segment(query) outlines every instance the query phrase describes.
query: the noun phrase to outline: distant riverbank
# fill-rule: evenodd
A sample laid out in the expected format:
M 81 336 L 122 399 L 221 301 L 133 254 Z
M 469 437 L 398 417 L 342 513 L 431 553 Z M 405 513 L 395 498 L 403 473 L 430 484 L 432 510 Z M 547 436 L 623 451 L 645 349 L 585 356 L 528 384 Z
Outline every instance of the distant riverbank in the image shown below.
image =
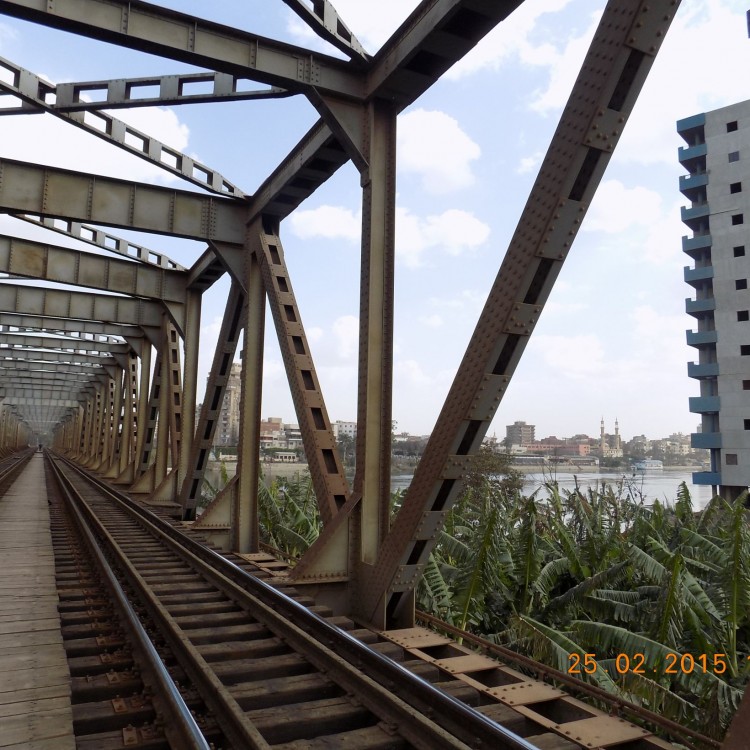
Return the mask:
M 670 504 L 675 501 L 680 483 L 685 482 L 691 494 L 695 509 L 703 507 L 712 497 L 711 487 L 703 485 L 692 485 L 692 472 L 701 470 L 697 467 L 666 467 L 661 471 L 657 471 L 633 474 L 631 469 L 620 470 L 592 467 L 584 467 L 580 471 L 566 464 L 565 469 L 559 466 L 542 471 L 529 471 L 530 467 L 516 467 L 524 476 L 523 490 L 525 494 L 539 492 L 544 496 L 546 482 L 555 481 L 560 489 L 571 491 L 577 487 L 585 492 L 589 488 L 600 489 L 604 484 L 613 486 L 616 491 L 620 489 L 637 497 L 641 497 L 647 502 L 652 502 L 657 499 Z M 401 474 L 392 477 L 391 490 L 407 490 L 413 475 Z
M 555 480 L 561 490 L 572 490 L 578 487 L 585 492 L 589 487 L 600 488 L 603 484 L 611 485 L 651 502 L 656 499 L 670 503 L 674 502 L 679 485 L 683 482 L 688 486 L 696 508 L 703 507 L 711 497 L 711 486 L 692 484 L 692 473 L 701 469 L 693 466 L 669 466 L 660 471 L 639 472 L 633 473 L 629 467 L 620 470 L 587 466 L 578 468 L 571 465 L 546 467 L 540 472 L 539 467 L 519 466 L 513 467 L 524 475 L 523 493 L 540 492 L 544 494 L 544 484 Z M 263 462 L 261 468 L 265 482 L 269 484 L 276 478 L 296 479 L 308 471 L 307 463 Z M 402 472 L 391 477 L 391 491 L 406 490 L 412 481 L 413 473 Z M 219 464 L 209 468 L 209 481 L 216 482 Z M 230 479 L 236 469 L 236 461 L 227 461 L 226 465 Z

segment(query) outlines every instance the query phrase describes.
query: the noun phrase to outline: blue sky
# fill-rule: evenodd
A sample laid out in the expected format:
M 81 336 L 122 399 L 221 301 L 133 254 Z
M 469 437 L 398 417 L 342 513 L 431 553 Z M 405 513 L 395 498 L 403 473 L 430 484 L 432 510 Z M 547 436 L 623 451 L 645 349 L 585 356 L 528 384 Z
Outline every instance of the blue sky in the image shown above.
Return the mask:
M 537 424 L 537 436 L 597 433 L 603 415 L 610 430 L 617 416 L 624 437 L 694 431 L 699 419 L 687 411 L 687 398 L 698 393 L 697 382 L 686 378 L 686 363 L 698 357 L 685 343 L 685 332 L 695 321 L 684 313 L 684 301 L 693 291 L 681 279 L 690 259 L 681 252 L 681 237 L 690 231 L 679 221 L 680 208 L 677 119 L 750 98 L 750 47 L 745 19 L 746 3 L 735 0 L 684 0 L 569 257 L 489 432 L 504 436 L 504 426 L 518 419 Z M 420 434 L 430 432 L 512 234 L 604 4 L 587 0 L 529 0 L 399 118 L 394 413 L 399 429 Z M 282 242 L 332 420 L 356 418 L 360 195 L 358 174 L 347 164 L 282 225 Z M 121 111 L 114 114 L 221 171 L 230 180 L 251 193 L 318 117 L 304 97 L 283 100 Z M 139 54 L 0 16 L 0 54 L 54 82 L 169 74 L 193 69 L 180 63 Z M 0 153 L 7 157 L 164 184 L 178 184 L 170 175 L 46 115 L 0 118 Z M 293 43 L 323 48 L 281 1 L 211 3 L 192 1 L 161 4 Z M 333 5 L 370 53 L 375 51 L 417 3 L 338 0 Z M 296 421 L 273 330 L 268 329 L 263 414 Z M 226 279 L 204 295 L 200 381 L 203 388 L 227 291 Z M 205 248 L 197 243 L 130 235 L 188 266 Z M 0 231 L 25 236 L 33 231 L 20 222 L 2 216 Z M 67 244 L 56 234 L 45 241 Z

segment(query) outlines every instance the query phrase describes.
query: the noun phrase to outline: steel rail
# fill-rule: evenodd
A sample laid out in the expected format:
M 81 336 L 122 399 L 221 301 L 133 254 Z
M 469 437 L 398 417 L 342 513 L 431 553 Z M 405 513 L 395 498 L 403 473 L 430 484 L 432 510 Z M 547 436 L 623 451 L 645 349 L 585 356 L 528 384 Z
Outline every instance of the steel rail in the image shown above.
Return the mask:
M 647 721 L 667 731 L 690 750 L 721 749 L 721 743 L 696 731 L 675 722 L 623 698 L 619 698 L 599 687 L 588 683 L 554 668 L 540 663 L 530 658 L 481 637 L 455 627 L 426 612 L 416 610 L 416 619 L 425 623 L 452 636 L 459 637 L 493 655 L 515 664 L 520 667 L 532 670 L 540 676 L 547 677 L 564 684 L 569 688 L 601 701 L 617 710 L 618 715 L 623 714 L 629 718 Z M 700 748 L 692 744 L 688 738 L 703 743 Z
M 210 746 L 206 740 L 163 663 L 161 657 L 148 636 L 84 517 L 74 491 L 54 461 L 49 461 L 69 511 L 111 593 L 115 604 L 123 617 L 123 621 L 144 661 L 140 666 L 145 666 L 159 691 L 158 696 L 162 700 L 171 720 L 164 725 L 166 734 L 174 733 L 179 747 L 188 750 L 210 750 Z
M 114 557 L 118 566 L 135 590 L 151 616 L 156 622 L 178 661 L 200 694 L 202 699 L 215 715 L 222 731 L 233 746 L 247 750 L 269 750 L 270 746 L 265 742 L 256 728 L 247 718 L 241 708 L 188 639 L 166 609 L 159 601 L 143 578 L 128 560 L 127 555 L 72 484 L 69 478 L 60 471 L 65 484 L 78 499 L 82 511 Z M 102 490 L 97 486 L 96 491 Z
M 298 647 L 310 662 L 328 671 L 329 676 L 356 691 L 363 702 L 369 701 L 373 707 L 386 694 L 390 702 L 396 705 L 394 719 L 399 725 L 399 733 L 415 746 L 429 748 L 456 747 L 455 741 L 438 744 L 439 735 L 427 736 L 429 725 L 433 724 L 468 746 L 490 747 L 494 750 L 537 750 L 535 746 L 459 700 L 445 693 L 390 659 L 378 653 L 263 581 L 251 575 L 231 561 L 183 534 L 147 509 L 66 461 L 78 473 L 148 527 L 170 546 L 178 548 L 219 585 L 234 597 L 252 597 L 253 616 L 280 631 L 289 644 Z M 411 733 L 404 722 L 412 722 L 419 728 Z M 362 697 L 363 679 L 367 693 Z
M 31 447 L 27 450 L 18 452 L 8 457 L 0 462 L 0 495 L 4 492 L 8 484 L 12 482 L 31 458 L 35 451 Z

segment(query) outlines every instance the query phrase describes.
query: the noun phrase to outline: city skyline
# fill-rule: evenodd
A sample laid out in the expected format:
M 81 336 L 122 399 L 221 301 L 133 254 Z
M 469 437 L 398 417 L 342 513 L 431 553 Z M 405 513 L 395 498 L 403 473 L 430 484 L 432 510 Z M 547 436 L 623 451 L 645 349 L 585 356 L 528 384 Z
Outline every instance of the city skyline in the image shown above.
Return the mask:
M 688 398 L 696 394 L 685 365 L 695 357 L 685 342 L 685 330 L 695 327 L 683 307 L 692 290 L 683 283 L 680 208 L 688 202 L 679 195 L 675 120 L 750 97 L 750 83 L 742 73 L 750 60 L 744 5 L 734 0 L 684 1 L 681 6 L 586 219 L 488 434 L 499 433 L 522 414 L 530 422 L 549 424 L 549 434 L 584 432 L 609 412 L 644 435 L 694 431 L 697 420 L 688 410 Z M 430 433 L 517 221 L 602 8 L 584 0 L 527 1 L 399 118 L 396 301 L 393 414 L 401 429 L 418 435 Z M 355 416 L 359 277 L 359 177 L 349 164 L 318 190 L 282 227 L 283 247 L 331 418 Z M 198 104 L 177 108 L 146 108 L 116 115 L 210 165 L 251 192 L 318 117 L 301 96 L 278 101 L 226 104 L 220 122 Z M 65 36 L 4 17 L 0 22 L 0 54 L 56 82 L 117 78 L 127 69 L 149 75 L 192 70 L 189 66 L 112 49 L 102 42 L 75 38 L 76 54 L 71 54 Z M 151 165 L 85 137 L 74 128 L 43 115 L 0 119 L 4 156 L 164 184 L 178 184 Z M 208 10 L 196 0 L 163 4 L 299 44 L 312 44 L 306 31 L 282 3 L 241 3 L 229 0 Z M 376 10 L 353 0 L 335 0 L 337 11 L 372 53 L 417 3 L 382 2 Z M 263 408 L 265 414 L 294 414 L 274 332 L 268 327 Z M 205 294 L 199 400 L 228 288 L 224 278 Z M 155 248 L 189 266 L 203 250 L 197 244 L 175 239 Z M 0 217 L 0 231 L 28 237 L 32 230 L 9 217 Z M 699 47 L 703 59 L 698 69 L 684 65 Z M 136 242 L 152 246 L 153 236 L 130 234 Z

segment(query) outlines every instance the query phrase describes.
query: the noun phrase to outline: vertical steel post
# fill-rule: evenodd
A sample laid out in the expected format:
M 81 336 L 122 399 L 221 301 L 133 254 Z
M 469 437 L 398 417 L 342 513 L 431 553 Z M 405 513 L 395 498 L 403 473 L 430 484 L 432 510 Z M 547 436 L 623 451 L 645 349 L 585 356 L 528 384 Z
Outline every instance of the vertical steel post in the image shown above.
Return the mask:
M 144 453 L 146 449 L 149 415 L 151 372 L 152 344 L 146 339 L 140 357 L 140 383 L 138 397 L 137 415 L 136 450 L 137 473 L 140 477 L 148 468 L 149 455 L 148 460 L 144 460 Z
M 185 329 L 184 334 L 184 360 L 182 386 L 181 435 L 176 487 L 178 492 L 190 471 L 190 460 L 195 430 L 195 418 L 197 395 L 198 363 L 199 355 L 202 293 L 198 291 L 190 290 L 186 294 Z
M 394 282 L 396 115 L 388 103 L 376 100 L 370 103 L 367 114 L 366 154 L 368 167 L 362 174 L 363 196 L 359 370 L 357 460 L 354 490 L 361 493 L 361 561 L 370 565 L 375 563 L 381 541 L 387 531 L 390 499 L 390 474 L 392 411 L 393 288 Z
M 260 266 L 255 252 L 259 244 L 261 227 L 256 227 L 254 232 L 249 230 L 250 245 L 246 263 L 247 315 L 244 329 L 240 432 L 238 451 L 238 478 L 237 504 L 232 532 L 233 549 L 238 552 L 257 551 L 259 542 L 258 515 L 257 506 L 258 496 L 260 435 L 265 305 L 265 296 Z

